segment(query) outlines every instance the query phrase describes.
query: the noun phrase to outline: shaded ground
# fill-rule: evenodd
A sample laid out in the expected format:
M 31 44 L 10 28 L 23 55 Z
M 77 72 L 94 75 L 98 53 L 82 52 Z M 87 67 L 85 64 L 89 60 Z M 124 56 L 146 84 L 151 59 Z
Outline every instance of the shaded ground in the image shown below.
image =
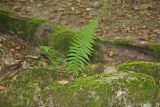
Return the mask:
M 98 35 L 106 38 L 107 39 L 111 39 L 114 37 L 122 37 L 131 38 L 140 42 L 145 41 L 160 41 L 160 1 L 158 0 L 157 1 L 141 3 L 141 5 L 136 4 L 127 2 L 128 3 L 122 3 L 118 4 L 115 1 L 112 5 L 111 14 L 111 20 L 105 20 L 103 9 L 103 1 L 91 0 L 64 0 L 60 2 L 59 0 L 11 0 L 13 1 L 7 0 L 0 0 L 0 6 L 6 8 L 16 11 L 19 15 L 23 16 L 34 17 L 39 17 L 47 19 L 51 22 L 57 23 L 72 29 L 78 30 L 82 26 L 89 22 L 91 20 L 99 16 L 101 20 L 97 33 Z M 0 58 L 1 62 L 5 62 L 8 66 L 14 62 L 23 60 L 25 63 L 27 55 L 32 55 L 29 53 L 33 53 L 28 44 L 27 45 L 21 42 L 17 41 L 17 38 L 12 39 L 12 38 L 6 36 L 2 36 L 0 43 L 1 53 L 2 54 Z M 120 48 L 121 47 L 112 46 L 104 46 L 105 54 L 105 63 L 117 63 L 132 60 L 138 59 L 152 61 L 157 61 L 154 57 L 138 51 L 134 49 Z M 16 50 L 17 46 L 17 43 L 26 48 L 21 48 Z M 14 53 L 14 50 L 18 51 L 14 54 L 15 56 L 11 55 L 12 50 Z M 10 44 L 10 39 L 11 41 L 14 44 Z M 25 51 L 29 51 L 26 55 Z M 141 7 L 143 3 L 143 9 Z M 30 61 L 29 63 L 33 62 L 35 61 Z M 27 66 L 32 66 L 31 64 Z M 0 34 L 3 35 L 5 34 Z

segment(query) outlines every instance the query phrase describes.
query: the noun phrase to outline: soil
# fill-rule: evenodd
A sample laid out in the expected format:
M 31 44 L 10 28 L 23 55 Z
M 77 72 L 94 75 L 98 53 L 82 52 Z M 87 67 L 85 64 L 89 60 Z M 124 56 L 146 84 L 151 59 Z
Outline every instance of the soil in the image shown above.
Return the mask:
M 21 16 L 25 16 L 33 18 L 38 17 L 46 19 L 51 22 L 60 24 L 74 30 L 79 30 L 81 27 L 97 17 L 100 17 L 99 27 L 97 31 L 97 35 L 103 37 L 107 39 L 111 39 L 117 37 L 131 38 L 139 42 L 148 41 L 160 41 L 160 0 L 151 0 L 151 2 L 147 1 L 143 3 L 133 3 L 127 2 L 123 3 L 113 2 L 111 6 L 111 15 L 109 19 L 104 13 L 103 4 L 103 0 L 98 0 L 100 1 L 94 0 L 0 0 L 0 7 L 8 8 L 8 9 L 16 11 L 17 14 Z M 26 66 L 32 67 L 32 63 L 35 62 L 33 57 L 31 63 L 25 59 L 26 55 L 31 55 L 33 56 L 37 54 L 34 50 L 36 49 L 31 48 L 29 43 L 25 43 L 12 36 L 4 36 L 7 34 L 0 34 L 2 39 L 0 39 L 0 43 L 1 53 L 0 61 L 5 62 L 8 66 L 14 62 L 23 60 L 23 62 L 27 62 Z M 115 64 L 127 61 L 135 60 L 158 61 L 155 57 L 139 51 L 135 49 L 131 49 L 126 47 L 125 48 L 116 46 L 108 45 L 104 46 L 105 58 L 105 63 L 110 64 Z M 20 46 L 24 46 L 22 53 L 16 50 L 17 53 L 13 55 L 19 55 L 18 59 L 13 57 L 14 56 L 10 54 L 12 47 L 16 48 L 15 44 L 22 44 Z M 27 50 L 26 54 L 23 53 Z M 11 41 L 14 44 L 10 44 Z

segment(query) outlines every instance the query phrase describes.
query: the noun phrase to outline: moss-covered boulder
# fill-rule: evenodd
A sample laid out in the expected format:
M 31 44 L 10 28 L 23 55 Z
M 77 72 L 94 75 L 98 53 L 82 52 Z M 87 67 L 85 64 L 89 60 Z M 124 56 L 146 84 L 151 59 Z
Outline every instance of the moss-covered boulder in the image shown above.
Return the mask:
M 140 105 L 147 102 L 147 101 L 152 100 L 152 96 L 154 95 L 154 91 L 156 88 L 156 86 L 153 78 L 149 76 L 141 74 L 133 73 L 119 73 L 117 74 L 104 74 L 91 77 L 83 78 L 78 79 L 69 86 L 66 90 L 67 97 L 70 107 L 85 107 L 83 106 L 92 107 L 107 107 L 105 106 L 112 107 L 123 107 L 131 105 L 139 106 Z
M 54 71 L 46 70 L 42 70 L 38 70 L 26 71 L 20 75 L 15 79 L 10 81 L 6 80 L 1 81 L 1 86 L 7 87 L 5 91 L 0 91 L 0 105 L 4 107 L 9 107 L 7 106 L 16 107 L 36 107 L 34 106 L 55 107 L 107 107 L 105 106 L 112 107 L 139 106 L 143 104 L 148 103 L 152 104 L 152 100 L 154 99 L 154 95 L 156 91 L 156 85 L 154 79 L 150 76 L 143 74 L 136 73 L 132 72 L 121 72 L 117 73 L 101 74 L 93 76 L 87 77 L 82 77 L 70 82 L 70 83 L 63 85 L 56 82 L 54 77 L 55 75 Z
M 143 61 L 132 61 L 134 62 L 124 63 L 123 63 L 117 66 L 117 69 L 120 71 L 133 71 L 139 73 L 143 73 L 151 76 L 155 79 L 156 83 L 160 85 L 160 63 L 149 62 Z
M 155 105 L 154 99 L 156 92 L 157 88 L 154 79 L 150 76 L 143 74 L 135 73 L 133 72 L 127 73 L 122 72 L 120 73 L 101 74 L 99 75 L 87 77 L 84 77 L 77 79 L 69 84 L 65 86 L 61 86 L 57 87 L 57 83 L 55 86 L 55 83 L 51 85 L 44 90 L 40 100 L 43 104 L 43 106 L 48 106 L 55 105 L 58 107 L 120 107 L 133 106 L 138 107 L 146 104 Z M 49 97 L 50 100 L 45 100 Z
M 0 30 L 4 31 L 5 32 L 10 33 L 10 34 L 18 36 L 22 38 L 30 38 L 35 32 L 37 27 L 41 25 L 41 24 L 46 22 L 45 20 L 41 19 L 33 19 L 25 17 L 21 17 L 17 16 L 14 12 L 4 9 L 1 9 L 0 7 Z
M 0 90 L 0 106 L 3 107 L 32 107 L 34 103 L 34 98 L 38 97 L 37 96 L 41 91 L 42 90 L 50 84 L 57 80 L 57 72 L 54 71 L 49 69 L 41 68 L 35 68 L 35 69 L 24 71 L 26 72 L 21 72 L 17 77 L 11 78 L 7 78 L 4 80 L 0 80 L 0 86 L 6 87 L 6 89 L 2 90 Z
M 68 53 L 69 47 L 71 44 L 73 36 L 75 36 L 76 32 L 74 32 L 68 29 L 61 26 L 53 26 L 52 30 L 53 28 L 52 37 L 52 44 L 51 44 L 54 48 L 55 49 L 62 53 L 64 53 L 66 56 Z

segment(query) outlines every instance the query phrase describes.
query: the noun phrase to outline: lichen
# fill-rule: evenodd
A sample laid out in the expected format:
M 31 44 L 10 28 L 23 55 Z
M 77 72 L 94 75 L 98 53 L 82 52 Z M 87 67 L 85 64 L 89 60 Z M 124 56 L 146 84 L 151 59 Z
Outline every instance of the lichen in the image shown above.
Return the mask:
M 124 63 L 123 63 L 117 66 L 117 69 L 120 71 L 132 71 L 140 73 L 143 73 L 151 76 L 154 77 L 154 78 L 156 82 L 156 83 L 160 85 L 160 64 L 158 63 L 149 62 L 143 61 L 132 61 L 134 62 Z

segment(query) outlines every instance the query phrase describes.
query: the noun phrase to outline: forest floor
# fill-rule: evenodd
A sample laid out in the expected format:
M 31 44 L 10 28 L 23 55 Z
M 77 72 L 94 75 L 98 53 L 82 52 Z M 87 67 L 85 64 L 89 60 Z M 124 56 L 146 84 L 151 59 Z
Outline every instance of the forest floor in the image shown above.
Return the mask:
M 153 1 L 150 3 L 130 4 L 132 3 L 113 3 L 111 7 L 111 14 L 110 19 L 106 19 L 106 15 L 104 13 L 103 4 L 102 0 L 96 1 L 98 0 L 61 0 L 63 1 L 57 0 L 37 0 L 39 1 L 33 0 L 0 0 L 0 7 L 8 8 L 15 11 L 18 15 L 23 16 L 34 18 L 40 17 L 49 20 L 50 22 L 62 25 L 74 30 L 79 30 L 81 27 L 97 17 L 100 17 L 100 22 L 99 27 L 97 31 L 97 35 L 103 37 L 107 39 L 111 39 L 117 37 L 130 38 L 139 42 L 143 42 L 156 41 L 160 42 L 160 1 L 158 0 Z M 30 67 L 34 66 L 36 63 L 37 58 L 38 60 L 37 54 L 33 46 L 26 42 L 22 40 L 15 37 L 12 37 L 7 34 L 0 34 L 0 63 L 1 67 L 0 70 L 2 70 L 4 66 L 13 65 L 6 69 L 14 69 Z M 106 45 L 108 46 L 104 46 L 105 56 L 105 64 L 114 64 L 127 61 L 135 60 L 158 61 L 154 56 L 148 55 L 136 49 L 120 47 L 118 46 Z M 16 67 L 12 66 L 16 64 Z M 22 65 L 21 60 L 23 63 Z

